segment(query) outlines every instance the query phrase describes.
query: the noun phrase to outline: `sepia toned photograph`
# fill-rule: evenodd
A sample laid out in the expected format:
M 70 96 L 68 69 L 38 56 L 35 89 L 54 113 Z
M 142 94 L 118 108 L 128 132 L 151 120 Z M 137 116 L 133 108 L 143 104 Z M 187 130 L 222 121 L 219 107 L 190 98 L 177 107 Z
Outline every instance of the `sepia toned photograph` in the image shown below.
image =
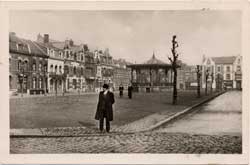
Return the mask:
M 242 154 L 242 94 L 243 90 L 242 73 L 242 12 L 238 10 L 216 10 L 203 9 L 199 10 L 28 10 L 9 10 L 9 102 L 10 154 L 63 154 L 90 153 L 94 154 L 111 153 L 126 153 L 130 154 L 139 153 L 166 154 Z

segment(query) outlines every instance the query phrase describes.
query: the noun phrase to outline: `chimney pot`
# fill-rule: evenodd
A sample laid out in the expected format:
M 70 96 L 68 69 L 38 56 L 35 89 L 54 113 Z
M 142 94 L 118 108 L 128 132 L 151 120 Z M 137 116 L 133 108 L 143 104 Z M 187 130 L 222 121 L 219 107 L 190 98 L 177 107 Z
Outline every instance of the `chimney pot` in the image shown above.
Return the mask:
M 49 43 L 49 34 L 44 34 L 44 43 Z

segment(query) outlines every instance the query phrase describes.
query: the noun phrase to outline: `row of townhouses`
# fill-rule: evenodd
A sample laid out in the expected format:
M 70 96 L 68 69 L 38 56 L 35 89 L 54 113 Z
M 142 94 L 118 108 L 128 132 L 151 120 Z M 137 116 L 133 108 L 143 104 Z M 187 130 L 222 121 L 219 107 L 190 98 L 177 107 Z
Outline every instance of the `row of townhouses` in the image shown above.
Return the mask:
M 41 35 L 39 34 L 36 41 L 20 38 L 13 31 L 9 35 L 9 50 L 10 54 L 9 59 L 9 87 L 11 91 L 16 91 L 20 93 L 33 94 L 56 93 L 75 92 L 90 92 L 99 91 L 103 83 L 107 83 L 116 90 L 120 83 L 124 85 L 128 84 L 130 80 L 130 71 L 126 67 L 126 61 L 122 60 L 115 60 L 110 54 L 108 49 L 90 51 L 87 44 L 75 45 L 73 40 L 57 41 L 49 38 L 48 34 Z

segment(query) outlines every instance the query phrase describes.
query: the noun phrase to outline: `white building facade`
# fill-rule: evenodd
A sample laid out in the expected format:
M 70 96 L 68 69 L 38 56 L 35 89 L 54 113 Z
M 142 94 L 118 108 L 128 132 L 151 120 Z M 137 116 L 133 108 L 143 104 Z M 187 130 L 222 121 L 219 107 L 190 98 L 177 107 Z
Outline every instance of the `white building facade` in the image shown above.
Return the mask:
M 202 67 L 202 87 L 205 88 L 206 84 L 206 75 L 208 72 L 208 77 L 207 82 L 208 88 L 219 88 L 237 89 L 241 89 L 242 87 L 242 56 L 238 55 L 239 56 L 233 56 L 213 57 L 205 57 L 203 58 Z

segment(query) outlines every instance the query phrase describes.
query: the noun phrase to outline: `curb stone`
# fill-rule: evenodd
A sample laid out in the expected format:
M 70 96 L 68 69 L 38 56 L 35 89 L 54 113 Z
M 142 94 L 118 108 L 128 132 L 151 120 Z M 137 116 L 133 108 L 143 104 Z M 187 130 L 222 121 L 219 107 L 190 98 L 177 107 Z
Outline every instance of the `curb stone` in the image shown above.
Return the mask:
M 134 132 L 115 132 L 108 134 L 101 134 L 96 132 L 86 133 L 86 135 L 80 134 L 82 135 L 71 135 L 67 134 L 67 135 L 59 133 L 54 135 L 47 135 L 45 130 L 50 128 L 39 128 L 23 129 L 10 129 L 10 137 L 20 138 L 25 137 L 70 137 L 91 135 L 100 136 L 106 136 L 120 134 L 130 134 L 144 132 L 151 131 L 157 128 L 158 128 L 164 124 L 166 124 L 173 121 L 191 111 L 195 108 L 217 97 L 226 92 L 227 91 L 223 91 L 223 92 L 218 93 L 215 95 L 185 109 L 180 112 L 176 113 L 176 114 L 161 121 L 146 129 Z M 55 128 L 51 128 L 52 129 L 56 131 L 71 129 L 86 129 L 86 131 L 88 131 L 86 127 L 53 127 Z

